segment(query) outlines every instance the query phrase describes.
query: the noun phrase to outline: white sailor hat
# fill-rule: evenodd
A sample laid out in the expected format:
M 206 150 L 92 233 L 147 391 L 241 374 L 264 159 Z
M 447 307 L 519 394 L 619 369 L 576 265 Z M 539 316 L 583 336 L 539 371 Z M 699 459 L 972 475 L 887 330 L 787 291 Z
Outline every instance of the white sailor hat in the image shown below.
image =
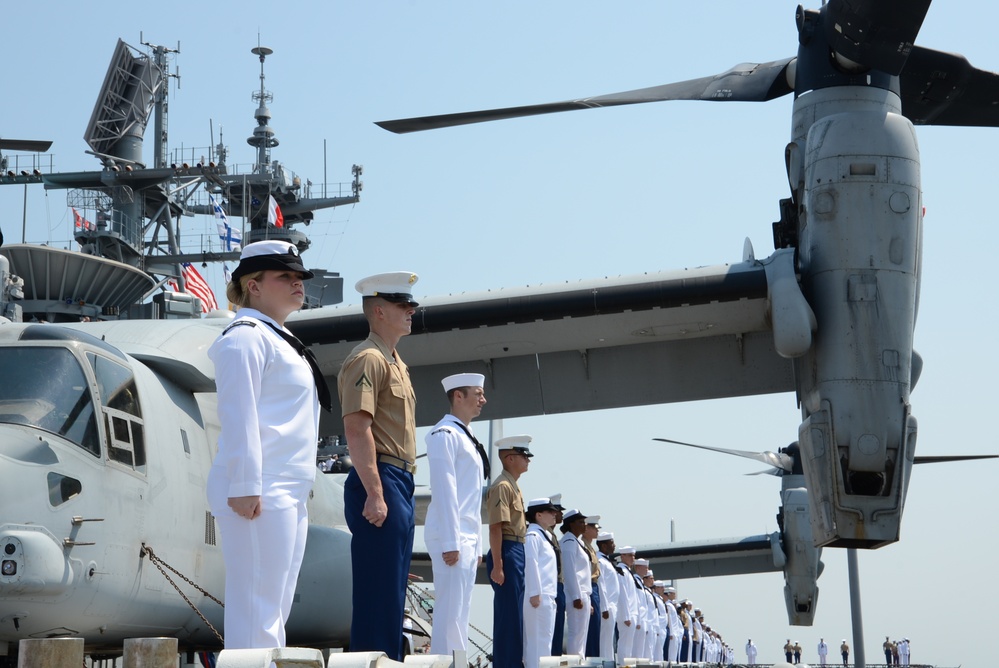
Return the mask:
M 636 567 L 637 566 L 643 566 L 647 567 L 649 565 L 649 561 L 647 559 L 643 558 L 638 558 L 635 562 Z
M 464 387 L 483 387 L 484 383 L 484 375 L 476 373 L 461 373 L 448 376 L 441 381 L 445 392 L 449 392 L 454 389 Z
M 608 532 L 600 532 L 597 537 L 597 542 L 601 542 L 613 540 L 614 536 L 613 532 Z
M 626 554 L 636 554 L 636 548 L 629 546 L 625 546 L 618 549 L 618 553 L 623 555 Z
M 674 586 L 669 586 L 665 588 L 665 592 L 667 593 L 671 593 L 676 594 L 676 590 Z
M 268 240 L 250 243 L 242 247 L 239 265 L 232 273 L 231 280 L 236 283 L 245 275 L 253 272 L 267 270 L 291 270 L 303 274 L 303 279 L 310 279 L 314 277 L 314 273 L 306 269 L 302 263 L 297 246 L 293 243 L 287 241 Z
M 654 583 L 654 587 L 661 588 L 665 588 L 665 581 L 661 580 L 655 580 Z
M 596 525 L 600 519 L 601 515 L 592 515 L 586 517 L 586 525 Z
M 415 273 L 404 271 L 398 271 L 379 274 L 362 279 L 355 284 L 355 288 L 364 298 L 377 297 L 396 303 L 407 303 L 412 306 L 419 306 L 412 296 L 412 286 L 418 281 L 418 277 Z
M 533 499 L 527 503 L 527 510 L 532 511 L 556 510 L 555 506 L 552 504 L 550 499 L 546 497 L 539 498 Z
M 647 571 L 646 575 L 643 577 L 653 577 L 654 579 L 654 573 L 652 569 L 650 567 Z
M 534 456 L 530 451 L 528 447 L 532 440 L 532 437 L 528 435 L 516 435 L 498 439 L 494 444 L 498 451 L 507 450 L 514 450 L 530 458 Z
M 563 518 L 563 522 L 566 523 L 579 519 L 585 520 L 586 516 L 581 513 L 578 509 L 570 509 L 564 513 Z

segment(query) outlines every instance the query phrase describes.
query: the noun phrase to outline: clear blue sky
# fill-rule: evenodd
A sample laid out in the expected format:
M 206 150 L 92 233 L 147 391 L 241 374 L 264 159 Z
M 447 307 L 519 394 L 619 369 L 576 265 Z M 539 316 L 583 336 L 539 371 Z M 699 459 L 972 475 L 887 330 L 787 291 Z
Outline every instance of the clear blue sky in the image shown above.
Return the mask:
M 272 156 L 316 184 L 323 180 L 325 142 L 328 181 L 349 181 L 351 163 L 363 163 L 365 188 L 359 205 L 320 213 L 307 231 L 313 241 L 306 264 L 342 272 L 348 286 L 375 272 L 405 268 L 421 275 L 415 292 L 430 296 L 739 261 L 747 235 L 761 257 L 772 252 L 771 225 L 787 192 L 782 153 L 790 132 L 790 98 L 763 104 L 686 102 L 578 112 L 401 136 L 374 127 L 375 120 L 551 101 L 621 91 L 716 73 L 742 61 L 766 62 L 795 53 L 794 2 L 314 2 L 288 10 L 263 2 L 184 2 L 167 3 L 17 3 L 4 7 L 1 137 L 55 140 L 51 152 L 58 172 L 97 168 L 81 139 L 116 40 L 180 45 L 181 89 L 171 86 L 170 147 L 206 147 L 221 127 L 233 162 L 249 164 L 259 62 L 249 51 L 259 41 L 275 50 L 266 67 L 277 146 Z M 752 462 L 652 443 L 657 436 L 744 449 L 777 449 L 795 438 L 799 418 L 793 396 L 782 395 L 506 421 L 505 433 L 532 433 L 538 457 L 522 482 L 526 498 L 562 491 L 566 503 L 600 515 L 622 545 L 663 541 L 672 517 L 683 540 L 775 531 L 779 481 L 741 475 L 760 469 Z M 998 452 L 991 387 L 998 374 L 993 266 L 999 242 L 994 202 L 999 133 L 996 129 L 918 128 L 927 212 L 921 310 L 915 340 L 926 366 L 911 401 L 920 426 L 918 454 Z M 911 638 L 914 662 L 984 667 L 992 629 L 999 586 L 992 573 L 999 544 L 995 462 L 918 467 L 913 474 L 900 543 L 860 555 L 868 661 L 878 661 L 884 635 Z M 787 628 L 780 574 L 681 582 L 680 595 L 692 598 L 742 658 L 746 638 L 753 637 L 765 662 L 775 661 L 786 638 L 801 641 L 811 662 L 820 635 L 832 644 L 850 636 L 845 552 L 827 549 L 814 628 Z M 999 5 L 981 0 L 935 2 L 917 42 L 927 47 L 963 53 L 979 68 L 999 69 L 994 41 Z M 27 241 L 70 247 L 72 221 L 63 192 L 29 190 Z M 0 187 L 0 221 L 9 244 L 20 240 L 23 189 Z M 183 221 L 187 249 L 198 249 L 214 230 L 210 219 Z M 221 267 L 204 272 L 222 296 Z M 490 594 L 483 588 L 476 601 L 484 608 Z

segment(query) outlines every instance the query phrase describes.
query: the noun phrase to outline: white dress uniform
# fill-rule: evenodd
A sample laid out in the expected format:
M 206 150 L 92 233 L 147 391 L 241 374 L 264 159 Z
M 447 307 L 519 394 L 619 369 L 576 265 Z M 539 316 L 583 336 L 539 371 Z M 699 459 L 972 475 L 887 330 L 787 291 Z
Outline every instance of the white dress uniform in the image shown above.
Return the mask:
M 525 573 L 523 636 L 524 644 L 523 660 L 525 668 L 539 668 L 540 656 L 550 656 L 555 623 L 555 597 L 557 592 L 558 574 L 556 557 L 550 534 L 538 524 L 531 523 L 527 530 L 524 547 Z M 536 608 L 531 605 L 530 600 L 532 596 L 540 596 L 540 605 Z
M 639 612 L 638 593 L 632 573 L 626 565 L 622 564 L 619 582 L 622 595 L 621 600 L 624 605 L 619 604 L 618 631 L 618 663 L 623 663 L 626 658 L 634 658 L 632 653 L 636 627 L 639 622 Z M 630 620 L 630 625 L 624 623 Z
M 756 646 L 751 640 L 746 644 L 747 665 L 755 665 L 757 657 L 758 651 Z M 825 656 L 821 654 L 821 649 L 820 649 L 820 657 Z M 824 643 L 820 644 L 820 648 L 825 644 Z
M 690 652 L 691 654 L 690 661 L 697 662 L 701 662 L 701 654 L 703 650 L 704 635 L 702 625 L 691 611 L 691 625 L 692 629 L 691 634 Z M 693 655 L 695 638 L 696 638 L 698 656 Z
M 683 626 L 673 601 L 667 601 L 667 612 L 669 617 L 670 637 L 667 660 L 672 663 L 678 662 L 679 655 L 683 634 Z
M 656 609 L 658 617 L 656 629 L 656 637 L 652 649 L 652 657 L 653 661 L 664 661 L 663 651 L 668 629 L 669 622 L 664 600 L 655 592 L 652 593 L 656 604 Z
M 611 660 L 614 656 L 614 633 L 618 618 L 621 598 L 620 581 L 617 571 L 610 558 L 599 552 L 598 557 L 601 608 L 600 643 L 600 657 Z M 602 616 L 603 612 L 608 612 L 607 619 Z
M 588 554 L 580 540 L 572 532 L 566 532 L 559 541 L 562 554 L 562 563 L 566 609 L 567 632 L 566 637 L 566 650 L 569 655 L 584 656 L 590 615 L 592 586 L 591 579 L 591 564 Z M 573 602 L 578 599 L 582 601 L 582 609 L 575 608 Z
M 424 537 L 431 558 L 435 591 L 435 611 L 430 653 L 436 655 L 450 655 L 454 650 L 467 650 L 469 612 L 478 561 L 482 554 L 481 527 L 481 514 L 483 475 L 483 461 L 473 443 L 458 424 L 458 418 L 449 414 L 443 417 L 425 438 L 430 475 L 431 498 L 425 522 Z M 459 551 L 458 562 L 450 567 L 443 562 L 443 552 Z
M 273 319 L 251 308 L 242 308 L 234 321 L 207 351 L 215 366 L 221 432 L 216 455 L 206 483 L 209 506 L 218 523 L 226 572 L 224 630 L 226 649 L 285 647 L 285 623 L 289 615 L 304 552 L 308 525 L 306 504 L 316 473 L 319 414 L 318 396 L 311 368 L 301 355 L 266 323 L 279 327 Z M 230 497 L 261 496 L 261 515 L 251 520 L 239 516 L 227 505 Z
M 642 656 L 646 658 L 652 659 L 654 652 L 654 645 L 659 632 L 658 628 L 659 624 L 659 616 L 654 592 L 645 586 L 646 606 L 646 635 L 644 651 Z
M 640 578 L 637 574 L 631 573 L 632 584 L 635 589 L 637 610 L 637 620 L 630 650 L 626 656 L 633 658 L 643 658 L 645 651 L 645 642 L 648 625 L 648 621 L 647 617 L 649 600 L 647 599 L 645 590 Z
M 820 661 L 820 665 L 827 665 L 828 645 L 823 641 L 818 644 L 817 650 Z
M 652 655 L 650 651 L 649 634 L 655 635 L 655 629 L 651 627 L 655 623 L 656 615 L 656 605 L 642 581 L 642 577 L 636 573 L 634 577 L 638 602 L 638 627 L 635 631 L 635 639 L 631 647 L 631 656 L 638 658 L 651 659 Z

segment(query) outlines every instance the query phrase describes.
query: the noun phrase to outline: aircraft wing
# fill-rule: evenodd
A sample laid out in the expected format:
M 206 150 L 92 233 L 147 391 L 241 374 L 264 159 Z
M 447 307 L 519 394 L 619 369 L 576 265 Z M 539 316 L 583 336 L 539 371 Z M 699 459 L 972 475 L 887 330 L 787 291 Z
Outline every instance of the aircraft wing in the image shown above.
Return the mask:
M 657 579 L 665 580 L 684 579 L 782 571 L 786 562 L 778 531 L 770 534 L 712 540 L 678 542 L 644 546 L 636 549 L 641 556 L 649 560 L 649 566 L 655 573 Z
M 535 287 L 509 288 L 422 300 L 413 320 L 412 334 L 401 341 L 398 348 L 409 367 L 418 398 L 417 423 L 421 426 L 433 425 L 448 408 L 439 379 L 456 372 L 485 373 L 490 419 L 793 391 L 792 363 L 776 354 L 768 316 L 767 283 L 764 267 L 754 260 L 741 263 Z M 369 332 L 360 306 L 315 309 L 294 314 L 286 325 L 314 350 L 325 375 L 333 383 L 345 357 Z M 324 416 L 324 433 L 337 433 L 340 412 L 336 406 L 332 417 Z
M 768 534 L 712 540 L 676 542 L 635 547 L 641 557 L 649 559 L 649 565 L 658 580 L 671 580 L 783 571 L 785 563 L 785 556 L 781 546 L 779 532 Z M 410 569 L 411 573 L 427 583 L 433 580 L 430 557 L 427 552 L 414 551 Z M 488 584 L 488 575 L 481 565 L 476 574 L 476 584 Z

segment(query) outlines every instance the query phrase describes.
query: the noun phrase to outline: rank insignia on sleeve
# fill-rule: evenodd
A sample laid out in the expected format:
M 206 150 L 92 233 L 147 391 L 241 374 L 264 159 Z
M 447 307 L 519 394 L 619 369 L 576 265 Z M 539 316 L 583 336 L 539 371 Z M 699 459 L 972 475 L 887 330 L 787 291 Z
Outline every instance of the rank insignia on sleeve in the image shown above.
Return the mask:
M 361 377 L 355 382 L 354 387 L 359 390 L 363 392 L 369 392 L 374 388 L 370 380 L 367 376 L 366 373 L 362 373 Z

